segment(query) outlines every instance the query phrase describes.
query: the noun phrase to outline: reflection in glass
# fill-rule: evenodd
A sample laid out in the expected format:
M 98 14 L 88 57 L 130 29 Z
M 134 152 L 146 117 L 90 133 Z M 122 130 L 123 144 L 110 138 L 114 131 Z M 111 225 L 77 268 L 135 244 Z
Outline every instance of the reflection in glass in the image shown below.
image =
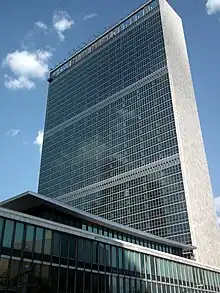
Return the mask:
M 71 269 L 69 269 L 68 272 L 68 284 L 67 293 L 71 293 L 74 292 L 75 278 L 75 271 Z
M 91 290 L 92 288 L 91 293 L 97 293 L 98 291 L 98 275 L 94 273 L 92 273 L 92 283 Z
M 6 220 L 4 232 L 3 243 L 3 247 L 11 248 L 12 244 L 12 240 L 13 232 L 14 222 L 10 220 Z
M 53 255 L 58 256 L 60 256 L 60 252 L 61 238 L 61 234 L 58 232 L 53 232 L 53 252 L 52 250 Z
M 27 225 L 26 233 L 25 242 L 25 250 L 30 251 L 34 250 L 33 249 L 33 245 L 34 233 L 34 226 Z
M 8 285 L 10 289 L 16 289 L 18 280 L 19 267 L 19 263 L 18 261 L 14 261 L 12 260 L 10 264 L 10 270 L 9 281 L 9 285 Z M 1 270 L 1 266 L 0 268 Z
M 66 292 L 67 282 L 67 269 L 63 268 L 60 267 L 59 278 L 59 292 L 61 293 Z
M 58 273 L 58 269 L 60 268 L 56 267 L 53 267 L 52 265 L 50 273 L 50 291 L 53 293 L 57 292 L 57 287 Z
M 69 239 L 69 258 L 72 259 L 76 259 L 76 239 L 75 237 L 71 235 Z
M 3 289 L 6 289 L 8 276 L 9 272 L 8 268 L 9 266 L 9 260 L 5 259 L 0 259 L 0 288 L 4 293 Z
M 62 234 L 61 241 L 61 257 L 67 258 L 68 257 L 69 247 L 69 236 L 66 234 Z
M 38 228 L 37 226 L 36 230 L 35 243 L 35 250 L 34 248 L 35 253 L 42 253 L 43 239 L 43 230 L 42 228 Z
M 14 249 L 18 249 L 21 250 L 22 248 L 23 237 L 24 229 L 24 224 L 20 223 L 17 222 L 16 225 L 15 232 L 14 243 L 13 247 Z
M 52 236 L 52 231 L 50 230 L 46 230 L 45 233 L 45 237 L 44 250 L 44 254 L 49 255 L 51 254 L 51 250 Z

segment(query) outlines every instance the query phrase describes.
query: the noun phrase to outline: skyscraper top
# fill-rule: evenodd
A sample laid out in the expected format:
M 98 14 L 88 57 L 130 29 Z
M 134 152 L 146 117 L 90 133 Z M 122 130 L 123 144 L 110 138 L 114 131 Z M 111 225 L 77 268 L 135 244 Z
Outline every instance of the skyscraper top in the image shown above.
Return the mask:
M 140 7 L 114 26 L 90 43 L 75 53 L 73 55 L 63 62 L 50 71 L 50 75 L 48 81 L 51 82 L 54 78 L 67 69 L 78 62 L 98 48 L 103 45 L 108 41 L 120 33 L 126 28 L 127 28 L 138 20 L 142 17 L 147 13 L 154 9 L 158 4 L 158 0 L 151 0 L 146 3 Z

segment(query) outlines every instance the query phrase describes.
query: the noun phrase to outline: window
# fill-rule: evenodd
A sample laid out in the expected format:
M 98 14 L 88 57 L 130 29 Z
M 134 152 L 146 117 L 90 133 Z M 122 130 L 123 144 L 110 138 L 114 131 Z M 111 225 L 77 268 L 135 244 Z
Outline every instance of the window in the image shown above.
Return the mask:
M 13 248 L 16 249 L 21 250 L 22 248 L 23 237 L 24 229 L 24 224 L 20 223 L 17 222 L 16 225 L 15 232 L 14 243 Z
M 85 256 L 85 261 L 89 263 L 91 263 L 91 261 L 92 253 L 91 255 L 92 249 L 92 242 L 89 240 L 85 240 L 85 248 L 84 252 Z
M 75 278 L 75 271 L 70 269 L 68 271 L 68 287 L 67 292 L 74 292 Z
M 53 239 L 52 237 L 53 247 L 52 254 L 56 256 L 60 256 L 60 248 L 61 240 L 61 236 L 59 232 L 53 232 Z
M 51 292 L 57 292 L 57 288 L 58 272 L 58 267 L 53 267 L 52 265 L 51 269 L 49 277 L 50 275 L 50 286 Z
M 68 257 L 69 247 L 69 236 L 65 234 L 63 234 L 61 238 L 61 257 L 67 258 Z
M 124 279 L 121 277 L 119 277 L 119 293 L 124 293 Z
M 122 248 L 118 248 L 118 257 L 119 269 L 123 269 L 123 257 Z
M 60 267 L 59 276 L 59 291 L 57 292 L 66 292 L 67 282 L 67 269 Z
M 77 242 L 77 256 L 78 260 L 85 260 L 85 253 L 84 248 L 85 250 L 84 246 L 85 240 L 81 238 L 79 238 Z
M 100 243 L 98 243 L 98 254 L 99 260 L 98 261 L 100 265 L 105 265 L 104 260 L 104 244 Z
M 117 268 L 117 251 L 115 246 L 112 246 L 112 254 L 111 261 L 112 263 L 111 262 L 112 267 Z
M 43 239 L 43 230 L 42 228 L 38 228 L 37 226 L 36 230 L 35 243 L 35 247 L 34 249 L 35 253 L 42 253 Z
M 69 241 L 69 258 L 71 259 L 75 259 L 76 257 L 76 238 L 74 236 L 70 236 Z
M 4 233 L 3 242 L 3 247 L 11 248 L 12 244 L 13 231 L 14 223 L 14 222 L 10 220 L 6 220 L 5 225 Z
M 44 254 L 49 255 L 51 254 L 51 250 L 52 236 L 52 231 L 50 230 L 45 230 L 45 237 L 44 250 Z
M 25 250 L 30 251 L 32 251 L 33 247 L 34 231 L 34 226 L 27 225 L 26 233 L 25 242 Z
M 110 254 L 110 245 L 106 244 L 105 247 L 105 264 L 108 266 L 110 266 L 111 255 Z
M 0 284 L 0 288 L 1 292 L 5 292 L 6 290 L 8 276 L 8 274 L 9 260 L 4 259 L 0 259 L 0 263 L 1 273 Z M 4 288 L 5 290 L 3 290 Z
M 12 260 L 10 264 L 10 268 L 9 283 L 9 289 L 16 289 L 17 285 L 19 268 L 19 263 L 18 261 L 14 261 Z
M 112 292 L 117 293 L 118 293 L 119 289 L 118 291 L 118 286 L 117 277 L 113 276 L 112 279 Z

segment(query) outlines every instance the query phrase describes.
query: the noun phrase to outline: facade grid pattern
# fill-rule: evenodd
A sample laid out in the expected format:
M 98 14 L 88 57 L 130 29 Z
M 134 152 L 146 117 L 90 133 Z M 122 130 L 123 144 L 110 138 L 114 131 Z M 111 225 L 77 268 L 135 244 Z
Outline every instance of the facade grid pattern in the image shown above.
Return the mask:
M 186 264 L 178 257 L 177 261 L 166 259 L 165 255 L 161 257 L 122 247 L 117 244 L 113 245 L 105 242 L 89 239 L 75 235 L 54 231 L 50 229 L 31 225 L 10 219 L 0 218 L 0 248 L 1 252 L 0 267 L 0 292 L 8 293 L 15 292 L 23 292 L 24 288 L 23 277 L 26 268 L 29 268 L 28 276 L 25 283 L 28 292 L 55 293 L 82 293 L 86 292 L 93 293 L 128 293 L 132 292 L 136 293 L 157 292 L 161 293 L 168 292 L 175 293 L 186 290 L 192 293 L 202 292 L 198 287 L 202 284 L 202 288 L 203 292 L 219 292 L 220 276 L 220 272 L 202 268 L 199 266 Z
M 167 63 L 163 31 L 158 1 L 151 1 L 149 5 L 151 9 L 145 10 L 141 17 L 118 33 L 104 44 L 80 60 L 51 80 L 49 88 L 45 124 L 45 130 L 38 190 L 40 194 L 59 199 L 83 210 L 106 218 L 112 221 L 174 240 L 191 244 L 190 230 L 183 183 L 182 172 L 180 164 L 157 172 L 157 165 L 152 175 L 138 176 L 139 168 L 155 163 L 159 165 L 164 160 L 172 160 L 175 155 L 179 160 L 179 151 Z M 71 196 L 66 200 L 63 196 L 119 176 L 124 174 L 125 179 L 123 184 L 112 183 L 111 187 L 77 197 Z M 130 181 L 128 174 L 131 170 L 137 173 L 136 179 Z

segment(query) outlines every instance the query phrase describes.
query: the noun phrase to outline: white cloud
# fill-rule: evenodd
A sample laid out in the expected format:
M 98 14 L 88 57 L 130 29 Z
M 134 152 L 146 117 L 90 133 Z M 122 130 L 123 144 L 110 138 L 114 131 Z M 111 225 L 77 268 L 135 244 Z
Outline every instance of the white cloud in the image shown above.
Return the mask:
M 13 73 L 17 76 L 24 76 L 34 78 L 45 78 L 45 77 L 48 72 L 48 65 L 47 63 L 49 59 L 52 55 L 50 51 L 39 50 L 32 52 L 26 50 L 20 51 L 17 50 L 12 53 L 9 53 L 3 61 L 3 65 L 9 67 Z
M 13 137 L 18 135 L 20 131 L 19 129 L 10 129 L 6 134 L 10 136 L 14 136 Z
M 47 25 L 44 23 L 40 21 L 36 21 L 35 24 L 37 27 L 45 31 L 47 30 Z
M 46 75 L 48 74 L 49 68 L 48 64 L 49 60 L 52 56 L 51 50 L 47 50 L 37 50 L 33 51 L 23 50 L 21 51 L 17 50 L 11 53 L 7 54 L 2 63 L 3 67 L 9 68 L 15 77 L 11 77 L 6 74 L 5 77 L 5 81 L 4 85 L 8 88 L 13 89 L 22 89 L 20 88 L 32 89 L 36 86 L 32 79 L 45 79 Z
M 57 33 L 60 40 L 60 41 L 64 41 L 65 39 L 64 32 L 69 29 L 71 29 L 71 28 L 74 23 L 74 22 L 66 11 L 63 11 L 59 10 L 55 12 L 53 16 L 53 27 Z
M 93 18 L 98 16 L 97 15 L 96 13 L 92 13 L 87 15 L 86 14 L 83 18 L 84 20 L 88 20 Z
M 14 90 L 21 89 L 27 89 L 29 90 L 35 88 L 35 83 L 24 76 L 20 76 L 17 78 L 12 77 L 7 75 L 4 75 L 5 79 L 4 84 L 6 88 Z
M 39 147 L 40 153 L 42 150 L 43 141 L 43 137 L 44 135 L 43 130 L 39 130 L 34 142 L 34 144 L 35 144 Z
M 206 6 L 208 14 L 210 15 L 216 13 L 216 12 L 220 12 L 220 0 L 207 0 Z

